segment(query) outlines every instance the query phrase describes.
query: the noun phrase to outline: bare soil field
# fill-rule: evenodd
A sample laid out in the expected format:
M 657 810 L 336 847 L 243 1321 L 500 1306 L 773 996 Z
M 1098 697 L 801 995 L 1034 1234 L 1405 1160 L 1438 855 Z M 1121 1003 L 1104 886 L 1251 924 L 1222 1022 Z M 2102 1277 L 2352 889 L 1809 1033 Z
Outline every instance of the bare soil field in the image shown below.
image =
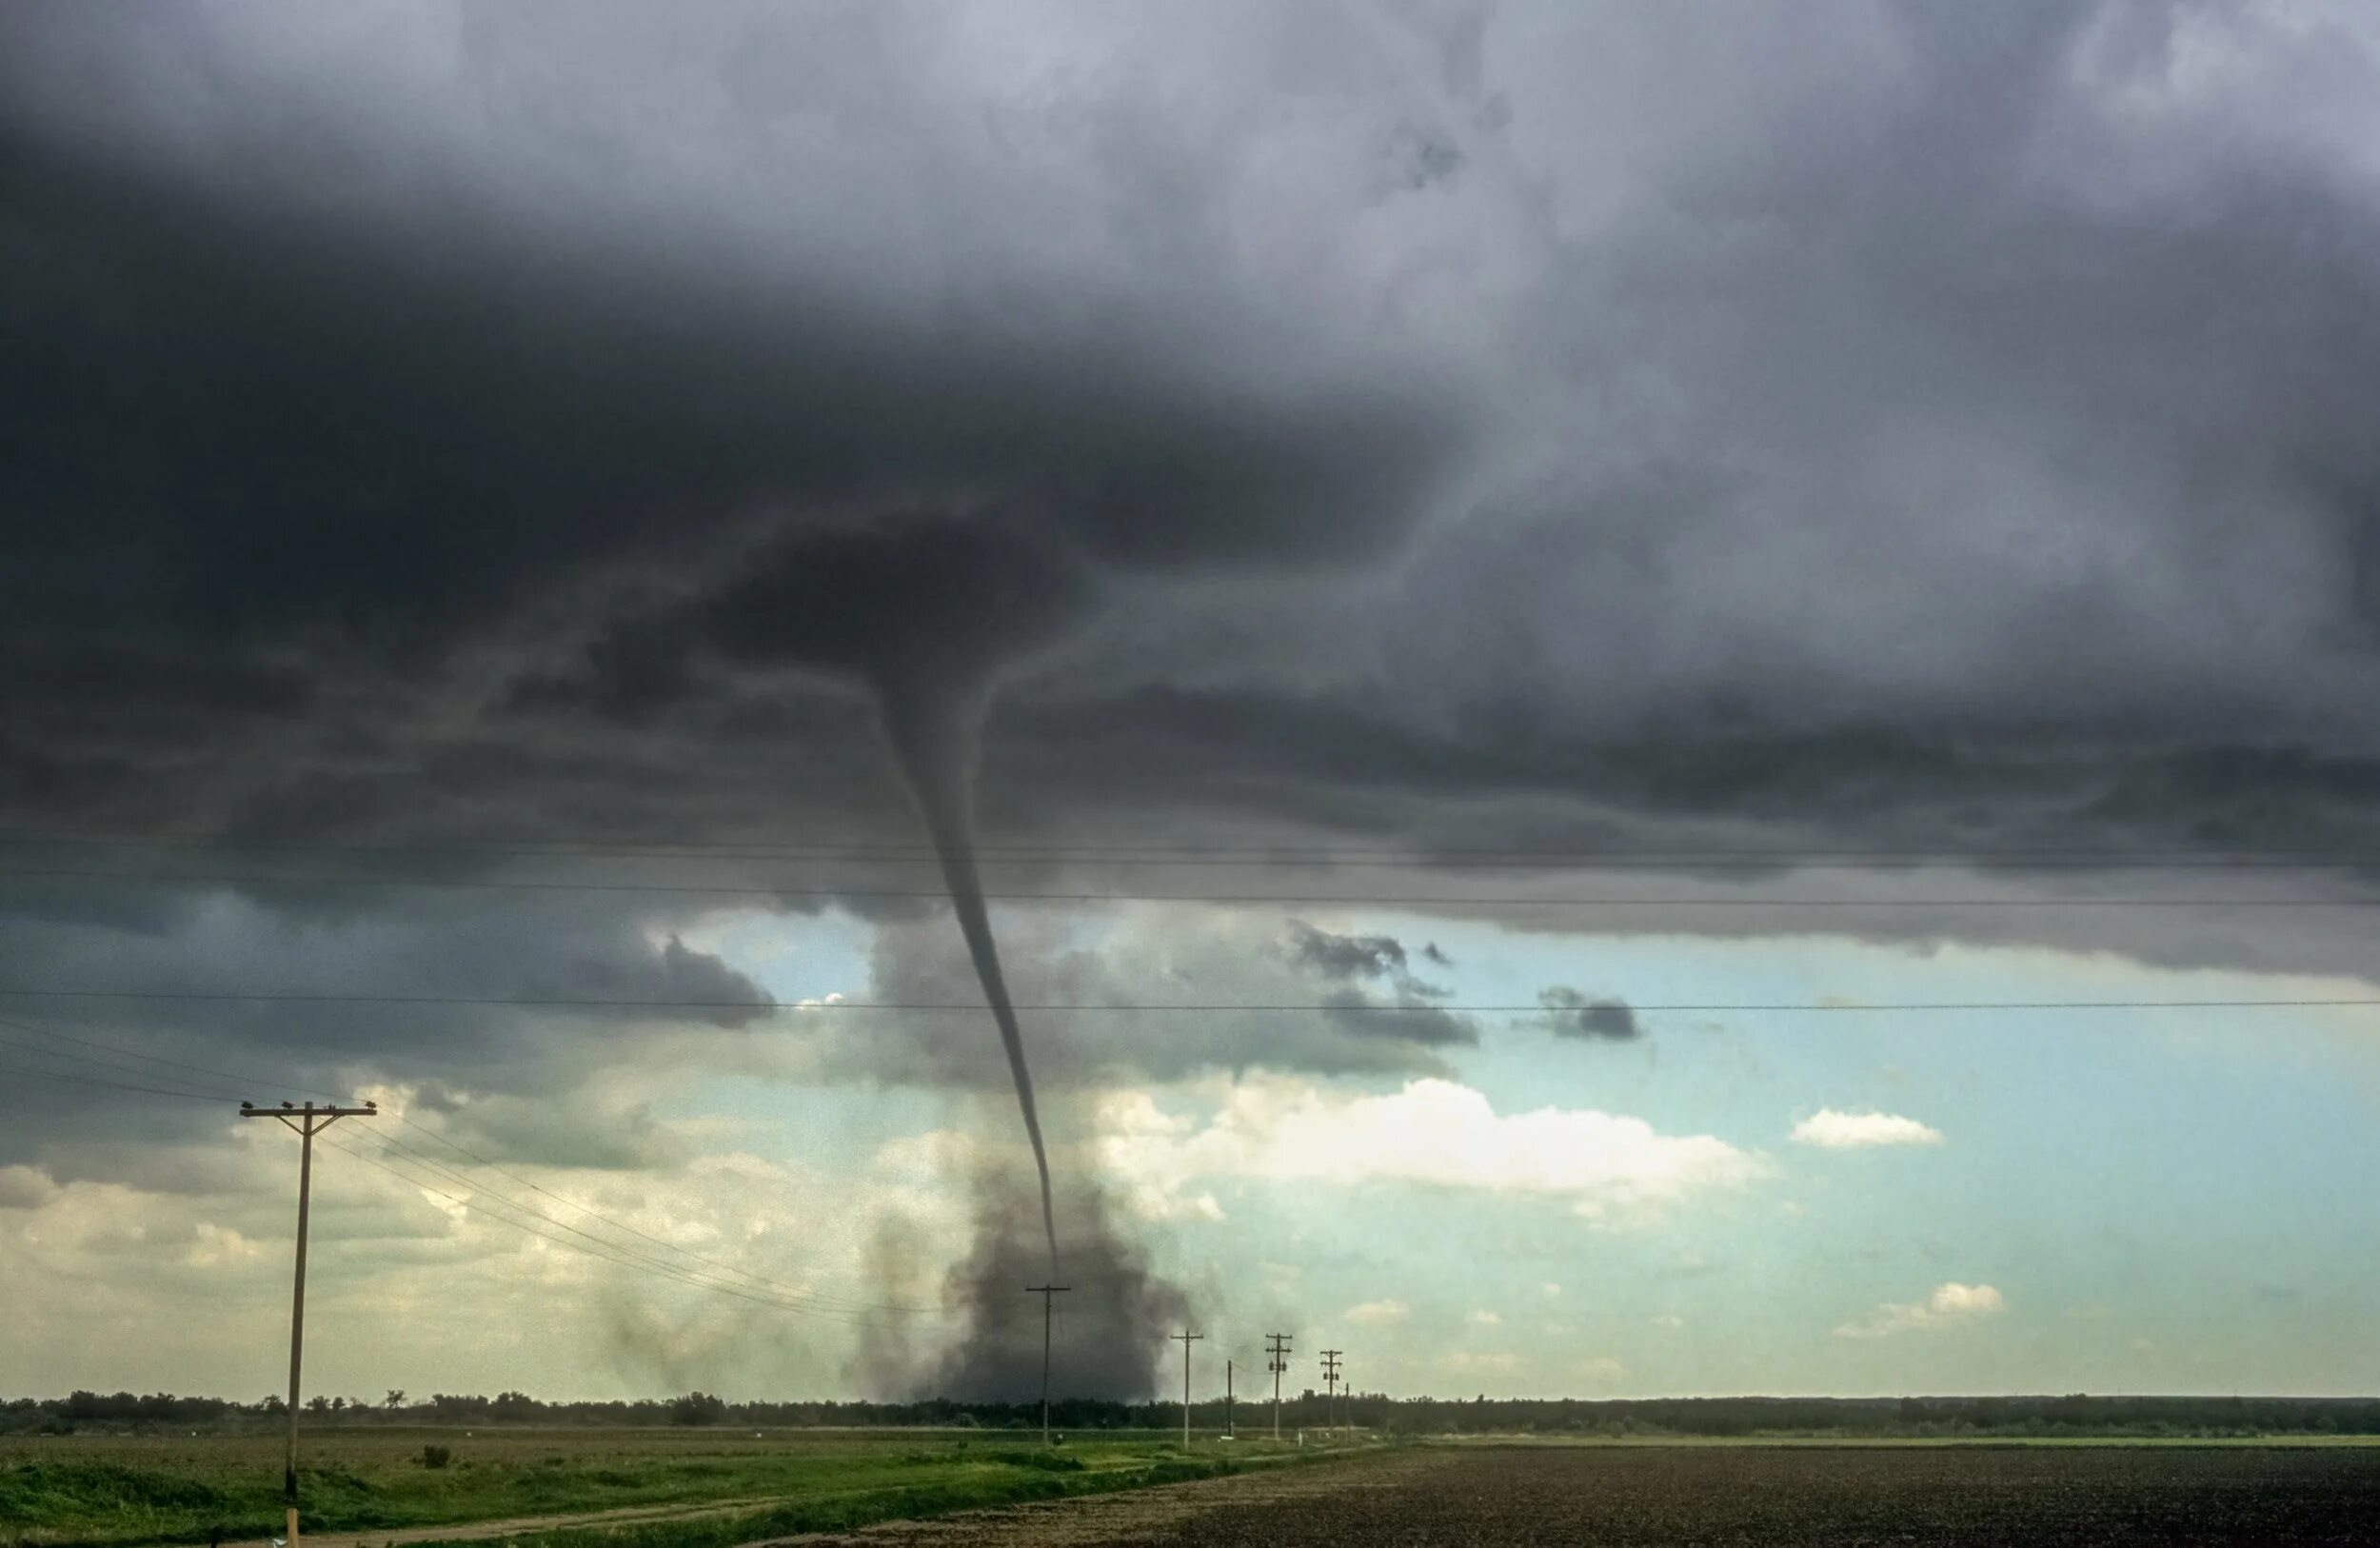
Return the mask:
M 1261 1543 L 1319 1548 L 1515 1544 L 1710 1545 L 1938 1545 L 2322 1544 L 2380 1543 L 2380 1453 L 2368 1449 L 2275 1446 L 1912 1447 L 1597 1447 L 1466 1445 L 1412 1450 L 1299 1473 L 1220 1479 L 1092 1500 L 1012 1508 L 791 1540 L 806 1548 L 1085 1548 L 1122 1543 L 1200 1548 Z

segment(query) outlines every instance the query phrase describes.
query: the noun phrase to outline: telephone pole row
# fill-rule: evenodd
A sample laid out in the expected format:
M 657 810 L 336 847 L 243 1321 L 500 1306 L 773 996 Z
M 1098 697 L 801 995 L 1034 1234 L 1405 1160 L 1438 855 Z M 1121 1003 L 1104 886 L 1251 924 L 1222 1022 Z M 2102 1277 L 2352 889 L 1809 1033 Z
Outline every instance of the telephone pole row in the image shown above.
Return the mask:
M 376 1116 L 376 1104 L 368 1101 L 360 1107 L 316 1106 L 310 1100 L 300 1108 L 285 1101 L 275 1108 L 261 1108 L 244 1100 L 240 1115 L 244 1118 L 274 1118 L 301 1137 L 301 1167 L 296 1235 L 285 1461 L 286 1548 L 298 1548 L 299 1535 L 297 1476 L 296 1465 L 307 1258 L 307 1254 L 311 1148 L 314 1136 L 341 1118 L 367 1118 Z

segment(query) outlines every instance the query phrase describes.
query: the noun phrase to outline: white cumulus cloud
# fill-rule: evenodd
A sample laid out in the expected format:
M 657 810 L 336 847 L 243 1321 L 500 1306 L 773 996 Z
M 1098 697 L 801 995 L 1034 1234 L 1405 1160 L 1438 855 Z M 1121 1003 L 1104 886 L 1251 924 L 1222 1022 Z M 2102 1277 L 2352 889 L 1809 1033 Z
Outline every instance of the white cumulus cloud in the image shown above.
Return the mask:
M 1839 1149 L 1942 1144 L 1946 1138 L 1940 1131 L 1914 1119 L 1875 1112 L 1853 1113 L 1828 1108 L 1812 1115 L 1795 1126 L 1791 1135 L 1795 1141 L 1823 1148 Z
M 1507 1376 L 1522 1368 L 1522 1357 L 1513 1352 L 1483 1352 L 1457 1351 L 1441 1357 L 1438 1363 L 1442 1369 L 1458 1374 L 1470 1375 Z
M 1364 1302 L 1350 1308 L 1343 1314 L 1345 1320 L 1364 1326 L 1381 1326 L 1404 1321 L 1410 1314 L 1410 1305 L 1400 1300 L 1389 1299 Z
M 1938 1286 L 1925 1301 L 1913 1303 L 1882 1302 L 1870 1317 L 1836 1326 L 1835 1336 L 1850 1339 L 1874 1339 L 1911 1331 L 1931 1330 L 1961 1325 L 1999 1314 L 2006 1306 L 2001 1291 L 1988 1284 L 1969 1285 L 1953 1281 Z
M 1662 1205 L 1699 1192 L 1740 1186 L 1769 1174 L 1767 1160 L 1711 1136 L 1664 1136 L 1640 1118 L 1552 1107 L 1499 1115 L 1482 1092 L 1450 1081 L 1420 1078 L 1387 1095 L 1339 1093 L 1299 1079 L 1263 1077 L 1234 1083 L 1215 1116 L 1200 1125 L 1167 1114 L 1144 1092 L 1117 1093 L 1101 1105 L 1101 1160 L 1127 1187 L 1171 1192 L 1194 1179 L 1239 1178 L 1331 1183 L 1400 1182 L 1455 1189 L 1545 1196 L 1567 1201 L 1578 1215 L 1599 1220 Z

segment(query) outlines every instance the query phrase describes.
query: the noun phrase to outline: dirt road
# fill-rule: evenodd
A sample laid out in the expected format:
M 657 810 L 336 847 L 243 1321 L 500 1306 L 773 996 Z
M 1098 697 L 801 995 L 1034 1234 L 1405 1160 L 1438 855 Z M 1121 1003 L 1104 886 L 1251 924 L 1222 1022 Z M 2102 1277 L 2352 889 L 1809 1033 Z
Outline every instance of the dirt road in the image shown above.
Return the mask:
M 1409 1486 L 1457 1459 L 1454 1453 L 1417 1450 L 1345 1458 L 1321 1466 L 1271 1469 L 1224 1478 L 1045 1503 L 968 1512 L 925 1520 L 895 1521 L 842 1533 L 805 1535 L 746 1548 L 1093 1548 L 1099 1544 L 1217 1540 L 1200 1537 L 1167 1538 L 1167 1531 L 1195 1531 L 1212 1518 L 1235 1513 L 1267 1518 L 1272 1512 L 1343 1499 L 1352 1492 Z
M 1957 1548 L 2013 1548 L 2020 1544 L 2380 1544 L 2380 1450 L 2268 1447 L 1601 1448 L 1482 1446 L 1411 1451 L 1310 1471 L 1229 1479 L 1105 1498 L 985 1512 L 787 1540 L 772 1548 L 1082 1548 L 1125 1544 L 1193 1548 L 1276 1543 L 1290 1548 L 1383 1548 L 1387 1545 L 1725 1544 L 1867 1548 L 1921 1543 Z

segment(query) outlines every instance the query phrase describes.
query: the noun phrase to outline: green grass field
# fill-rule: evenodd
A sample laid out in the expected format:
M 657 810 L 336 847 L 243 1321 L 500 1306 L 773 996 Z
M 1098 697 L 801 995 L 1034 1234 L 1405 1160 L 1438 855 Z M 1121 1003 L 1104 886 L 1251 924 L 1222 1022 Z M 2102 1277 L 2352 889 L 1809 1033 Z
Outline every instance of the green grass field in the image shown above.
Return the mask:
M 300 1488 L 304 1528 L 320 1534 L 420 1528 L 642 1507 L 750 1504 L 736 1517 L 570 1534 L 632 1548 L 687 1548 L 911 1515 L 1136 1486 L 1320 1455 L 1246 1438 L 1226 1447 L 1205 1439 L 1185 1456 L 1166 1434 L 1103 1432 L 1045 1451 L 1032 1433 L 961 1431 L 392 1429 L 322 1430 L 303 1441 Z M 11 1437 L 0 1440 L 0 1548 L 53 1548 L 258 1538 L 280 1531 L 282 1442 L 276 1434 Z M 446 1446 L 452 1459 L 443 1469 L 423 1465 L 425 1446 Z

